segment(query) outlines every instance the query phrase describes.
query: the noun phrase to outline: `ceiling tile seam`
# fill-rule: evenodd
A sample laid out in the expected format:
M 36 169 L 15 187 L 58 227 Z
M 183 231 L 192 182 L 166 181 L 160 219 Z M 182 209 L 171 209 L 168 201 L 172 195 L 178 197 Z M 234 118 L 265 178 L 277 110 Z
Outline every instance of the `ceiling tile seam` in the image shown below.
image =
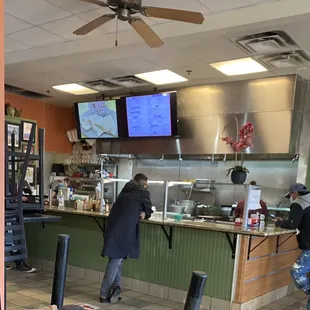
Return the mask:
M 197 1 L 199 2 L 205 7 L 209 10 L 214 14 L 216 12 L 212 10 L 208 5 L 204 3 L 200 0 Z
M 47 32 L 52 35 L 55 36 L 59 37 L 59 38 L 64 40 L 64 42 L 56 42 L 59 43 L 66 43 L 68 40 L 69 42 L 69 40 L 63 37 L 58 34 L 52 32 L 39 26 L 36 27 L 39 28 L 44 31 Z M 43 45 L 35 46 L 36 47 L 43 47 L 48 46 L 52 44 L 55 44 L 55 42 L 47 45 Z
M 24 20 L 11 14 L 5 12 L 4 15 L 7 15 L 14 18 L 19 20 L 27 24 L 29 24 L 33 26 L 37 26 L 36 25 L 30 22 Z
M 31 46 L 25 43 L 19 41 L 13 38 L 11 38 L 7 35 L 5 35 L 5 37 L 15 42 L 25 46 L 29 48 L 26 48 L 29 49 L 33 48 L 33 46 Z M 21 49 L 16 51 L 22 51 Z M 27 49 L 22 49 L 24 50 L 23 51 L 26 50 Z
M 139 57 L 145 61 L 157 66 L 158 67 L 162 69 L 165 69 L 165 67 L 161 65 L 160 65 L 152 60 L 150 60 L 144 57 L 143 55 L 139 54 L 138 55 Z M 133 57 L 135 57 L 134 55 Z
M 91 12 L 92 11 L 98 10 L 100 8 L 99 5 L 97 9 L 91 9 L 78 13 L 73 13 L 66 9 L 65 9 L 58 5 L 54 3 L 49 1 L 50 0 L 45 0 L 45 1 L 58 8 L 70 14 L 72 15 L 70 16 L 74 16 L 79 17 L 79 15 Z M 66 17 L 71 17 L 69 16 L 68 16 Z M 82 17 L 81 19 L 83 20 Z

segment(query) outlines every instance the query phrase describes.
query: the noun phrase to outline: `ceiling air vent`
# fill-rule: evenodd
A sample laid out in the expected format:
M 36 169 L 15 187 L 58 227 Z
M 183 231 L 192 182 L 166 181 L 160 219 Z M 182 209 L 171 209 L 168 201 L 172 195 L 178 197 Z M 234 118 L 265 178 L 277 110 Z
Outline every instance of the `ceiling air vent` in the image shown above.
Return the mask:
M 120 88 L 120 86 L 108 81 L 101 79 L 97 80 L 95 80 L 82 83 L 82 85 L 83 85 L 90 88 L 98 91 L 101 92 L 107 91 Z
M 124 87 L 130 88 L 133 87 L 137 87 L 141 86 L 150 85 L 149 83 L 132 75 L 127 75 L 129 76 L 118 77 L 107 79 L 106 80 Z
M 40 93 L 39 93 L 28 90 L 27 90 L 17 87 L 7 84 L 5 84 L 5 91 L 11 93 L 17 94 L 26 97 L 36 99 L 42 99 L 49 98 L 51 97 Z
M 270 55 L 261 57 L 259 60 L 263 62 L 269 66 L 276 69 L 295 68 L 302 67 L 306 66 L 310 64 L 310 58 L 304 51 L 299 50 L 292 52 L 288 52 Z
M 296 49 L 300 49 L 290 36 L 286 33 L 282 31 L 271 31 L 267 32 L 249 35 L 236 40 L 237 44 L 252 54 L 267 54 L 287 51 Z

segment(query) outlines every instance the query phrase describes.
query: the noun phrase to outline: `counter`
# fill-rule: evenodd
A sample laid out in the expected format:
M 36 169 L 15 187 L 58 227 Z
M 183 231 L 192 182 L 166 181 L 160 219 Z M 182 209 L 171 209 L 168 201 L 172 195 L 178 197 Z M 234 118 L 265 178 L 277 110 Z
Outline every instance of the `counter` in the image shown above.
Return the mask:
M 124 264 L 123 274 L 125 278 L 123 283 L 125 287 L 160 297 L 178 301 L 185 299 L 193 269 L 208 272 L 208 280 L 204 294 L 203 305 L 205 309 L 228 310 L 232 301 L 236 304 L 234 309 L 238 309 L 246 303 L 246 310 L 259 309 L 248 306 L 249 302 L 253 305 L 255 299 L 261 299 L 260 303 L 256 302 L 255 305 L 263 306 L 264 296 L 290 285 L 289 270 L 298 252 L 293 231 L 267 226 L 263 231 L 247 230 L 231 225 L 212 223 L 201 223 L 183 220 L 179 222 L 156 220 L 150 220 L 141 222 L 141 254 L 139 260 L 128 259 Z M 41 225 L 37 224 L 26 225 L 26 233 L 29 257 L 49 269 L 55 256 L 57 235 L 63 233 L 71 235 L 69 258 L 69 274 L 76 276 L 99 281 L 105 269 L 106 259 L 100 256 L 105 228 L 106 217 L 103 213 L 70 209 L 62 209 L 46 207 L 46 214 L 61 215 L 61 221 L 57 223 L 52 223 L 43 229 Z M 283 297 L 277 292 L 278 298 Z
M 275 236 L 279 235 L 292 234 L 292 230 L 279 228 L 275 227 L 275 225 L 268 225 L 261 229 L 244 229 L 229 223 L 225 224 L 221 224 L 214 222 L 196 222 L 189 220 L 184 219 L 180 222 L 176 222 L 171 219 L 154 219 L 150 218 L 149 220 L 144 220 L 140 222 L 151 224 L 178 227 L 188 228 L 200 230 L 214 231 L 226 233 L 230 233 L 244 235 L 263 237 Z M 71 208 L 60 209 L 57 207 L 46 207 L 44 210 L 53 213 L 61 213 L 78 215 L 82 215 L 96 218 L 107 218 L 108 216 L 101 212 L 91 211 L 82 211 Z

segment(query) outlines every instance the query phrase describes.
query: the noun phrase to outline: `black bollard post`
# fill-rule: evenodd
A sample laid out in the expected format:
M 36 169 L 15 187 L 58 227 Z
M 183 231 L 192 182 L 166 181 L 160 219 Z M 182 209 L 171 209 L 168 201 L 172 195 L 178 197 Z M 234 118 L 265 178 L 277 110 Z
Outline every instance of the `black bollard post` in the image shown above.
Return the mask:
M 192 272 L 192 277 L 186 301 L 184 308 L 184 310 L 198 310 L 200 309 L 201 301 L 202 301 L 203 293 L 206 283 L 207 278 L 207 274 L 203 272 L 197 271 Z
M 64 294 L 66 278 L 67 267 L 68 259 L 69 246 L 70 236 L 61 234 L 59 236 L 58 234 L 56 255 L 54 272 L 53 287 L 51 301 L 51 305 L 56 305 L 58 308 L 58 310 L 62 309 L 64 298 Z

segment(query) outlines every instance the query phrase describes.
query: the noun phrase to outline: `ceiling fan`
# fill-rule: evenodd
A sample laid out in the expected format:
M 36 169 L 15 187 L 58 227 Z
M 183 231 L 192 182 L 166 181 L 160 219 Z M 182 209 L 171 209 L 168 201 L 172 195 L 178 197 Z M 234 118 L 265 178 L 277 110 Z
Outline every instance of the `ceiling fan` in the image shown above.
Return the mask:
M 203 24 L 204 18 L 202 14 L 198 12 L 187 11 L 174 9 L 155 7 L 142 6 L 142 0 L 106 0 L 106 2 L 98 0 L 78 0 L 85 2 L 95 4 L 102 7 L 108 7 L 115 13 L 109 14 L 105 14 L 90 22 L 73 32 L 75 35 L 85 35 L 115 18 L 116 18 L 122 21 L 127 21 L 149 46 L 152 48 L 161 47 L 164 43 L 158 36 L 140 17 L 132 16 L 138 13 L 144 15 L 142 16 L 159 18 L 190 23 L 197 24 Z

